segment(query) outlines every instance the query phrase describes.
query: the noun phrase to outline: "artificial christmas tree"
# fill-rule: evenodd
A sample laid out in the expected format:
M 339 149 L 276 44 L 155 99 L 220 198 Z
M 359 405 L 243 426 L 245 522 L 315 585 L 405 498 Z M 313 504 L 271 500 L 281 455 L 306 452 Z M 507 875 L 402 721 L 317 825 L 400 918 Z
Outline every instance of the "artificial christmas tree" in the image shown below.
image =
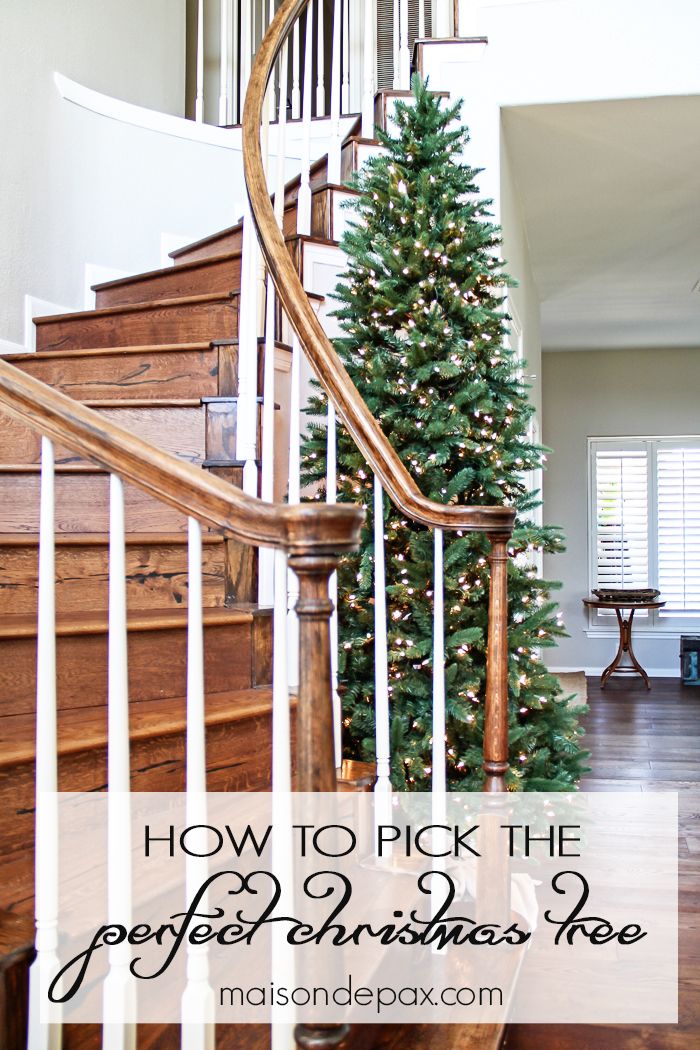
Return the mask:
M 386 154 L 370 160 L 353 184 L 360 192 L 356 216 L 343 240 L 349 267 L 336 292 L 344 336 L 335 345 L 362 397 L 426 495 L 441 503 L 514 505 L 518 512 L 509 571 L 510 789 L 570 789 L 580 777 L 585 759 L 576 718 L 537 653 L 564 632 L 547 584 L 537 577 L 533 552 L 559 550 L 563 541 L 557 529 L 535 525 L 530 516 L 539 499 L 527 489 L 525 475 L 540 466 L 543 450 L 527 442 L 531 411 L 513 353 L 506 347 L 507 323 L 503 300 L 508 281 L 498 256 L 499 229 L 489 221 L 488 202 L 477 199 L 476 171 L 459 160 L 469 134 L 458 121 L 461 103 L 445 109 L 418 78 L 413 81 L 414 100 L 396 105 L 396 137 L 378 134 Z M 404 519 L 384 500 L 393 780 L 396 787 L 425 788 L 430 783 L 433 616 L 433 541 L 431 532 Z M 482 535 L 445 533 L 444 544 L 448 786 L 470 791 L 481 786 L 488 588 L 488 540 Z M 339 669 L 343 700 L 344 754 L 369 759 L 374 751 L 373 478 L 352 440 L 341 428 L 338 434 L 338 499 L 365 504 L 368 512 L 360 552 L 344 559 L 339 572 Z M 303 480 L 316 485 L 315 498 L 323 498 L 326 459 L 325 397 L 319 392 L 307 408 L 312 418 L 303 448 Z

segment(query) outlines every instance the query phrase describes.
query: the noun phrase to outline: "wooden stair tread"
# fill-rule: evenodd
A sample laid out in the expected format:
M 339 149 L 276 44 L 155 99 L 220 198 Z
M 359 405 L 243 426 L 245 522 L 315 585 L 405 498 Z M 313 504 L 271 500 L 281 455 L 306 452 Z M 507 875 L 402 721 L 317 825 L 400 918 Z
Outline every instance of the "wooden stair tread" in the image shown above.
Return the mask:
M 125 286 L 139 282 L 173 275 L 175 271 L 173 266 L 167 266 L 148 271 L 140 272 L 135 274 L 91 286 L 91 291 L 98 292 Z M 205 268 L 216 264 L 241 258 L 243 252 L 239 249 L 200 259 L 194 260 L 180 264 L 177 269 L 180 274 L 190 270 Z
M 132 701 L 129 708 L 129 734 L 132 741 L 148 739 L 157 736 L 170 736 L 184 732 L 187 724 L 185 697 Z M 58 717 L 58 755 L 72 754 L 106 746 L 107 740 L 107 710 L 105 706 L 60 710 Z M 205 724 L 211 726 L 233 723 L 270 714 L 272 709 L 272 693 L 269 687 L 256 687 L 217 694 L 209 694 L 206 699 Z M 6 716 L 0 720 L 0 769 L 34 760 L 35 750 L 36 719 L 34 713 Z
M 233 225 L 199 239 L 169 253 L 169 257 L 175 260 L 180 256 L 213 242 L 222 237 L 232 235 L 242 230 L 243 222 L 240 220 Z M 183 263 L 178 265 L 186 266 L 190 263 Z
M 23 915 L 18 915 L 13 912 L 5 911 L 0 911 L 0 972 L 9 967 L 18 956 L 33 954 L 34 948 L 34 935 L 35 931 L 33 918 Z
M 129 346 L 111 346 L 43 351 L 39 351 L 6 355 L 5 359 L 12 363 L 28 361 L 45 360 L 55 361 L 64 358 L 77 358 L 91 356 L 100 356 L 138 354 L 147 354 L 184 351 L 205 351 L 211 348 L 212 342 L 200 342 L 153 344 Z M 92 316 L 98 311 L 86 311 L 85 316 Z M 64 317 L 68 315 L 58 315 Z
M 151 300 L 144 302 L 118 305 L 99 309 L 42 316 L 33 319 L 35 325 L 40 326 L 102 317 L 117 316 L 127 313 L 131 313 L 172 308 L 181 308 L 188 305 L 197 305 L 216 302 L 227 302 L 239 295 L 238 291 L 223 293 L 214 293 L 169 299 Z
M 187 625 L 187 608 L 182 608 L 137 610 L 128 614 L 128 629 L 132 631 L 140 630 L 149 631 L 183 628 Z M 106 610 L 56 614 L 56 636 L 69 636 L 107 633 L 108 617 Z M 205 626 L 215 626 L 251 623 L 257 613 L 266 615 L 267 611 L 247 606 L 243 608 L 231 607 L 208 607 L 203 609 L 203 621 Z M 4 615 L 0 621 L 0 638 L 36 637 L 37 627 L 36 617 L 31 615 Z
M 127 545 L 187 545 L 187 534 L 183 532 L 141 533 L 143 532 L 126 533 L 125 541 Z M 55 545 L 60 546 L 106 546 L 109 542 L 108 533 L 60 533 L 55 535 Z M 39 538 L 37 533 L 0 533 L 0 547 L 37 546 Z M 224 536 L 214 533 L 202 533 L 203 544 L 222 544 L 225 540 Z

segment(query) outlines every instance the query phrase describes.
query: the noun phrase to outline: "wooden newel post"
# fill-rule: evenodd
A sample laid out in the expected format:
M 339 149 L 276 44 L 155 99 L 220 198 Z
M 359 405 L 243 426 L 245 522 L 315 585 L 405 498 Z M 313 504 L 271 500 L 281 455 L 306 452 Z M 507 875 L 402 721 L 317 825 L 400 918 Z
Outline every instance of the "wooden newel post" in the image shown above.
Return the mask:
M 486 775 L 484 792 L 501 792 L 506 790 L 505 775 L 509 767 L 508 753 L 508 615 L 507 575 L 509 535 L 489 534 L 491 545 L 490 561 L 491 571 L 489 607 L 484 750 L 483 768 Z
M 309 521 L 308 542 L 291 543 L 288 564 L 298 577 L 299 596 L 295 607 L 299 626 L 299 675 L 296 744 L 296 790 L 304 792 L 333 792 L 337 791 L 334 746 L 331 649 L 331 619 L 333 604 L 329 597 L 329 582 L 343 552 L 356 549 L 364 513 L 360 508 L 338 505 L 325 509 L 324 521 L 329 534 L 312 533 L 318 526 Z M 314 1024 L 309 1022 L 296 1025 L 294 1035 L 297 1046 L 306 1050 L 329 1050 L 340 1045 L 349 1034 L 350 1026 L 346 1024 Z M 303 515 L 320 509 L 302 505 L 298 510 Z

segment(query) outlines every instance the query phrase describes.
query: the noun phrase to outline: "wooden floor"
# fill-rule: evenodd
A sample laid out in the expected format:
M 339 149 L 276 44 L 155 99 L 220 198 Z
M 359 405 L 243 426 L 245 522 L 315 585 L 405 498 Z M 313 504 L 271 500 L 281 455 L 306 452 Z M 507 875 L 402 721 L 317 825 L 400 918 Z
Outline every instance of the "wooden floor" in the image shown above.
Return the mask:
M 506 1050 L 697 1050 L 700 1046 L 700 805 L 700 688 L 682 687 L 677 679 L 653 680 L 650 693 L 633 679 L 615 679 L 601 692 L 597 679 L 588 679 L 590 712 L 583 722 L 587 730 L 585 742 L 591 753 L 592 774 L 580 785 L 584 791 L 679 791 L 679 846 L 679 1025 L 599 1026 L 514 1025 L 510 1028 Z

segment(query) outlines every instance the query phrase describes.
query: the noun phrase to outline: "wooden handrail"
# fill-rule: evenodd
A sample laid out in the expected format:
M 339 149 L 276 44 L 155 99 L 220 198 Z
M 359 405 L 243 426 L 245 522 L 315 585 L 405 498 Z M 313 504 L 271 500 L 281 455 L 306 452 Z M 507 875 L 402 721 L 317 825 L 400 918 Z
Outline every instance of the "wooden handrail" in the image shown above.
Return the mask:
M 295 556 L 311 554 L 341 554 L 357 547 L 364 512 L 361 507 L 346 505 L 329 506 L 318 504 L 291 505 L 268 503 L 247 495 L 229 483 L 158 448 L 77 401 L 50 387 L 5 361 L 0 360 L 0 404 L 4 410 L 56 442 L 82 455 L 88 460 L 181 512 L 252 545 L 280 548 Z
M 280 300 L 303 347 L 342 421 L 398 509 L 413 521 L 427 526 L 447 529 L 486 532 L 495 536 L 510 536 L 515 519 L 515 509 L 503 506 L 456 506 L 437 503 L 424 496 L 364 402 L 310 305 L 275 218 L 267 184 L 261 149 L 260 132 L 265 92 L 278 55 L 297 18 L 309 0 L 283 0 L 257 51 L 247 91 L 243 116 L 243 157 L 247 191 L 260 245 Z

